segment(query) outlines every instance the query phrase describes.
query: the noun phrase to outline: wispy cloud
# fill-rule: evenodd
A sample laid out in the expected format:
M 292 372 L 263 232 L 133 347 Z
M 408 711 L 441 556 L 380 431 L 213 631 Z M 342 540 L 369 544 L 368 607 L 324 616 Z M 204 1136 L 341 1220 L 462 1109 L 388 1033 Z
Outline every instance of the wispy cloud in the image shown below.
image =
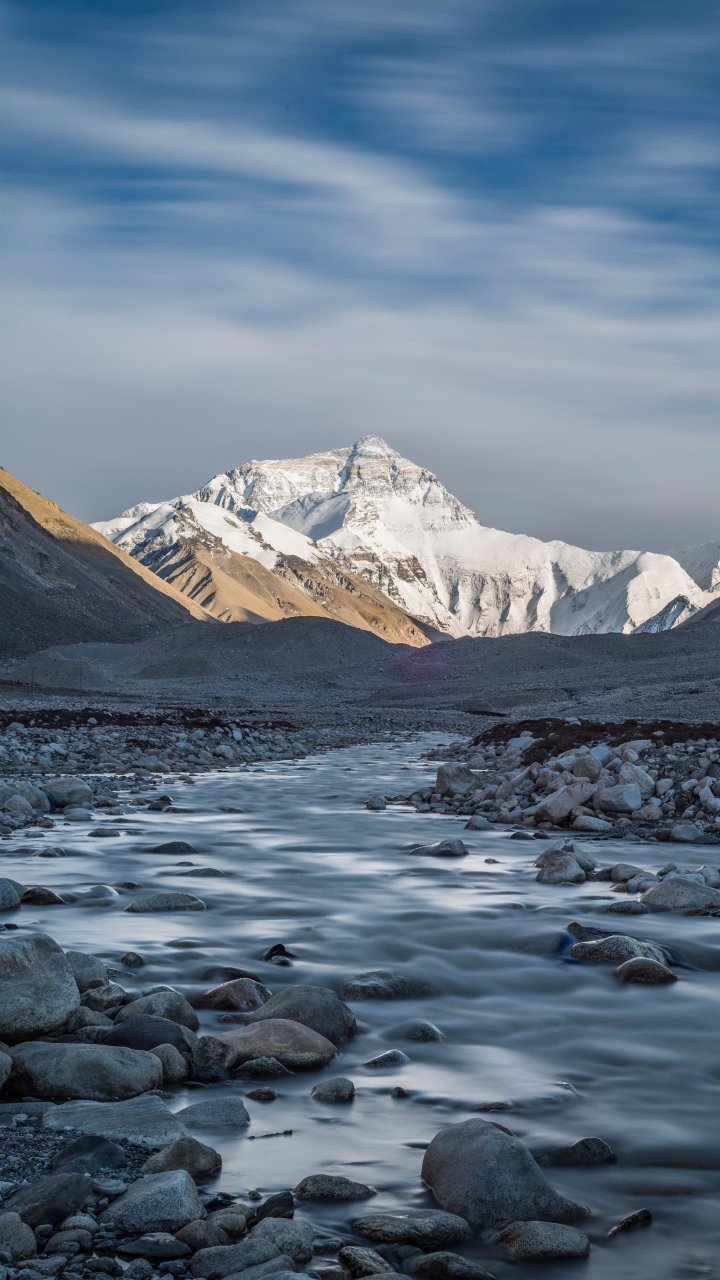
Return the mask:
M 101 517 L 139 497 L 192 489 L 207 474 L 247 456 L 323 447 L 374 429 L 439 472 L 487 522 L 593 543 L 667 546 L 718 533 L 712 477 L 720 463 L 717 429 L 720 252 L 711 230 L 717 150 L 706 89 L 714 19 L 670 27 L 650 12 L 640 26 L 619 5 L 580 14 L 571 35 L 558 36 L 556 0 L 400 5 L 315 0 L 194 5 L 152 6 L 137 17 L 60 0 L 62 41 L 25 6 L 5 5 L 6 52 L 0 102 L 5 124 L 0 153 L 6 168 L 3 246 L 3 397 L 14 429 L 6 462 L 84 515 Z

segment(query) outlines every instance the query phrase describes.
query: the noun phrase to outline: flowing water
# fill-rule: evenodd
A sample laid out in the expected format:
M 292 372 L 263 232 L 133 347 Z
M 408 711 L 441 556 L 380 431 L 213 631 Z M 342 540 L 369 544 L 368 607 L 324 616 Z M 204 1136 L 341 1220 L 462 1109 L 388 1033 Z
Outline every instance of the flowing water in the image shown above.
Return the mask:
M 223 1190 L 279 1192 L 313 1172 L 343 1173 L 378 1188 L 375 1199 L 352 1205 L 302 1206 L 328 1240 L 350 1234 L 349 1221 L 365 1211 L 419 1208 L 434 1203 L 419 1178 L 423 1147 L 441 1126 L 480 1114 L 504 1123 L 533 1148 L 598 1134 L 617 1150 L 618 1163 L 588 1168 L 547 1168 L 547 1176 L 563 1193 L 592 1207 L 590 1259 L 529 1268 L 507 1262 L 489 1234 L 469 1250 L 500 1277 L 582 1276 L 587 1280 L 657 1280 L 720 1275 L 720 1123 L 718 1119 L 718 920 L 667 915 L 607 916 L 597 908 L 611 899 L 607 882 L 565 887 L 538 885 L 531 864 L 542 844 L 509 839 L 508 831 L 464 832 L 461 820 L 394 807 L 375 814 L 362 806 L 372 792 L 406 793 L 429 782 L 434 768 L 419 754 L 436 740 L 357 747 L 290 764 L 274 764 L 198 777 L 193 786 L 164 781 L 177 806 L 171 813 L 138 813 L 111 820 L 121 835 L 101 841 L 70 824 L 53 835 L 70 855 L 63 859 L 39 859 L 20 841 L 3 861 L 5 873 L 20 881 L 76 891 L 98 883 L 191 891 L 207 901 L 206 913 L 127 915 L 121 909 L 139 890 L 125 890 L 107 906 L 25 907 L 16 922 L 45 929 L 63 945 L 92 951 L 114 965 L 129 948 L 141 951 L 148 963 L 119 978 L 130 991 L 165 982 L 188 992 L 221 980 L 220 965 L 250 969 L 273 990 L 301 981 L 339 987 L 354 974 L 372 968 L 396 969 L 426 979 L 438 994 L 414 1000 L 354 1003 L 360 1032 L 324 1074 L 352 1077 L 358 1093 L 352 1106 L 327 1106 L 309 1098 L 317 1073 L 271 1081 L 281 1097 L 269 1104 L 247 1101 L 252 1124 L 239 1134 L 198 1133 L 223 1153 Z M 572 920 L 659 941 L 680 961 L 680 981 L 670 987 L 621 987 L 610 970 L 569 961 L 565 928 Z M 628 860 L 655 869 L 667 859 L 662 845 L 587 844 L 605 862 Z M 461 834 L 472 852 L 457 862 L 413 856 L 408 847 Z M 654 1224 L 606 1243 L 603 1238 L 618 1218 L 643 1205 L 652 1209 Z M 251 1081 L 177 1090 L 173 1106 L 254 1087 Z M 407 1042 L 403 1027 L 418 1017 L 436 1023 L 447 1039 L 429 1043 Z M 407 1065 L 379 1074 L 361 1064 L 393 1046 L 410 1054 Z M 169 839 L 187 839 L 199 852 L 179 857 L 149 853 L 150 845 Z M 673 860 L 691 867 L 707 859 L 707 849 L 673 848 Z M 261 959 L 279 941 L 296 955 L 288 968 Z M 181 861 L 224 871 L 223 878 L 206 878 Z M 218 1029 L 217 1014 L 203 1013 L 202 1030 Z M 392 1098 L 396 1084 L 412 1096 Z

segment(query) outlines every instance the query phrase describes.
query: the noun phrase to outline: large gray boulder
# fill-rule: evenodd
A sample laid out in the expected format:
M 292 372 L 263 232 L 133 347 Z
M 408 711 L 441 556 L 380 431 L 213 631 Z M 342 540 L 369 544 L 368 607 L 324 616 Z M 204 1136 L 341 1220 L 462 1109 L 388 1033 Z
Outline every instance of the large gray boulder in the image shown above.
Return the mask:
M 184 911 L 201 911 L 206 910 L 206 903 L 192 894 L 176 891 L 151 893 L 133 901 L 123 910 L 130 913 L 154 913 Z
M 590 1249 L 589 1239 L 583 1232 L 574 1227 L 546 1221 L 518 1221 L 510 1224 L 499 1234 L 498 1239 L 508 1250 L 514 1260 L 544 1260 L 578 1258 L 586 1257 Z
M 89 990 L 105 986 L 109 983 L 109 977 L 107 969 L 103 962 L 93 955 L 69 949 L 65 954 L 80 992 L 83 993 Z
M 664 964 L 665 956 L 662 950 L 650 943 L 646 943 L 627 935 L 611 935 L 593 940 L 576 942 L 572 947 L 570 953 L 573 958 L 587 963 L 620 965 L 628 960 L 636 958 L 648 958 Z
M 103 1038 L 103 1043 L 111 1045 L 120 1045 L 134 1049 L 152 1050 L 161 1044 L 171 1044 L 189 1061 L 199 1038 L 189 1029 L 170 1019 L 146 1014 L 134 1014 L 122 1021 L 117 1021 L 111 1030 Z
M 14 1042 L 61 1029 L 80 1005 L 80 994 L 70 965 L 62 950 L 53 939 L 43 933 L 29 936 L 2 934 L 0 938 L 0 1040 Z
M 53 1043 L 40 1041 L 23 1043 L 12 1049 L 13 1079 L 24 1093 L 44 1099 L 65 1101 L 79 1099 L 101 1102 L 128 1099 L 162 1086 L 162 1066 L 159 1059 L 151 1053 L 124 1048 L 88 1043 Z
M 587 802 L 595 791 L 595 784 L 589 780 L 580 779 L 568 784 L 549 794 L 540 804 L 535 813 L 535 821 L 546 821 L 557 825 L 570 817 L 574 810 Z
M 639 788 L 643 801 L 655 795 L 655 782 L 651 775 L 639 765 L 629 762 L 624 762 L 621 767 L 618 778 L 620 784 L 635 783 Z
M 611 814 L 631 814 L 642 807 L 643 799 L 640 788 L 637 782 L 628 782 L 609 787 L 596 791 L 593 801 L 595 808 L 603 812 Z
M 307 984 L 297 984 L 272 995 L 261 1007 L 251 1014 L 248 1020 L 250 1025 L 270 1019 L 286 1019 L 310 1028 L 337 1046 L 353 1037 L 357 1030 L 355 1016 L 331 988 Z
M 199 1019 L 194 1009 L 182 994 L 171 989 L 153 992 L 132 1001 L 120 1009 L 115 1019 L 116 1023 L 122 1023 L 133 1017 L 141 1015 L 163 1018 L 183 1026 L 193 1031 L 197 1031 L 199 1027 Z
M 85 806 L 91 804 L 93 800 L 93 788 L 81 778 L 75 777 L 58 777 L 44 781 L 42 788 L 56 808 L 64 808 L 68 806 Z
M 293 1262 L 302 1262 L 312 1256 L 314 1232 L 309 1222 L 296 1218 L 290 1220 L 269 1217 L 262 1220 L 237 1244 L 201 1249 L 194 1255 L 190 1264 L 191 1275 L 210 1280 L 218 1280 L 282 1256 L 292 1258 Z
M 441 796 L 452 796 L 477 790 L 482 784 L 481 776 L 461 763 L 446 763 L 438 767 L 435 789 Z
M 212 1098 L 189 1105 L 177 1113 L 180 1120 L 189 1128 L 200 1128 L 227 1131 L 247 1127 L 250 1122 L 250 1117 L 241 1097 L 232 1094 L 223 1097 Z
M 417 845 L 410 848 L 409 852 L 414 855 L 440 857 L 447 858 L 464 857 L 468 855 L 470 850 L 462 840 L 456 837 L 449 837 L 435 843 L 423 845 Z
M 152 1174 L 180 1169 L 186 1170 L 196 1182 L 213 1175 L 222 1167 L 222 1156 L 216 1150 L 193 1137 L 189 1136 L 178 1139 L 162 1150 L 153 1154 L 142 1167 L 143 1174 Z
M 194 1007 L 204 1009 L 250 1012 L 257 1010 L 271 997 L 271 992 L 265 985 L 256 980 L 246 977 L 242 977 L 225 982 L 202 993 L 193 1000 Z
M 682 878 L 666 878 L 659 884 L 651 888 L 642 895 L 641 901 L 650 911 L 675 911 L 682 912 L 713 907 L 720 907 L 720 891 Z
M 16 910 L 21 904 L 21 896 L 15 883 L 11 879 L 2 878 L 0 881 L 0 911 Z
M 272 1057 L 289 1069 L 311 1070 L 325 1066 L 337 1055 L 335 1045 L 323 1036 L 310 1028 L 288 1019 L 275 1018 L 257 1022 L 239 1033 L 225 1033 L 217 1038 L 230 1046 L 233 1052 L 233 1065 L 238 1066 L 262 1057 Z
M 573 884 L 579 884 L 584 882 L 587 875 L 571 852 L 558 851 L 550 856 L 545 858 L 540 865 L 536 878 L 539 883 L 556 884 L 568 883 Z
M 10 1255 L 11 1261 L 25 1260 L 33 1257 L 37 1252 L 37 1246 L 35 1236 L 30 1226 L 23 1222 L 16 1212 L 1 1212 L 0 1217 L 0 1249 Z
M 144 1176 L 134 1183 L 101 1214 L 99 1221 L 103 1228 L 129 1235 L 163 1231 L 172 1232 L 178 1230 L 189 1222 L 205 1217 L 205 1211 L 192 1178 L 186 1170 L 178 1169 Z
M 421 1175 L 443 1208 L 466 1219 L 479 1228 L 513 1221 L 538 1219 L 560 1222 L 572 1222 L 587 1216 L 590 1211 L 584 1206 L 567 1199 L 552 1188 L 528 1150 L 519 1140 L 481 1119 L 475 1118 L 442 1129 L 433 1139 L 426 1150 Z
M 367 1215 L 353 1222 L 353 1230 L 376 1243 L 412 1245 L 423 1248 L 435 1248 L 445 1245 L 456 1244 L 468 1239 L 472 1231 L 465 1218 L 452 1212 L 426 1210 L 412 1213 L 378 1214 Z
M 179 1138 L 188 1136 L 184 1124 L 178 1120 L 164 1101 L 155 1094 L 148 1094 L 120 1102 L 108 1103 L 85 1101 L 69 1102 L 52 1108 L 43 1114 L 43 1127 L 60 1130 L 73 1128 L 87 1134 L 93 1134 L 115 1141 L 129 1140 L 154 1149 L 162 1149 Z
M 352 1201 L 370 1198 L 376 1194 L 375 1190 L 367 1184 L 360 1183 L 343 1176 L 321 1173 L 307 1176 L 293 1189 L 295 1199 L 311 1201 Z
M 86 1173 L 78 1171 L 64 1171 L 44 1176 L 29 1184 L 22 1186 L 4 1202 L 3 1210 L 17 1214 L 28 1226 L 35 1228 L 42 1224 L 56 1225 L 81 1208 L 92 1193 L 92 1180 Z

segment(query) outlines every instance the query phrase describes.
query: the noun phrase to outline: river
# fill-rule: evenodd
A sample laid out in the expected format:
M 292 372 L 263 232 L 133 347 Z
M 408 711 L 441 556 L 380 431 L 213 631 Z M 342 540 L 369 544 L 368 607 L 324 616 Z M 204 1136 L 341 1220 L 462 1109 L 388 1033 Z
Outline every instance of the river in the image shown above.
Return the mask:
M 720 1275 L 720 1148 L 716 1107 L 720 1082 L 717 920 L 666 915 L 608 916 L 597 908 L 611 899 L 607 882 L 568 886 L 538 885 L 531 864 L 543 844 L 510 839 L 508 831 L 464 832 L 462 820 L 395 807 L 369 813 L 363 803 L 372 792 L 406 793 L 429 782 L 434 768 L 421 754 L 438 738 L 349 748 L 300 761 L 162 782 L 176 807 L 166 814 L 133 810 L 101 823 L 121 833 L 100 841 L 76 825 L 59 825 L 52 837 L 69 856 L 40 860 L 38 842 L 15 842 L 3 874 L 66 892 L 100 883 L 193 891 L 208 904 L 205 912 L 162 915 L 125 914 L 121 909 L 139 890 L 125 889 L 107 905 L 23 908 L 22 927 L 39 926 L 65 946 L 91 951 L 114 966 L 128 949 L 141 951 L 147 965 L 118 979 L 133 992 L 164 982 L 187 992 L 222 981 L 221 965 L 250 969 L 274 991 L 297 981 L 340 987 L 353 974 L 380 967 L 425 978 L 437 994 L 413 1000 L 355 1003 L 360 1032 L 325 1073 L 353 1078 L 358 1092 L 352 1106 L 325 1106 L 309 1097 L 316 1073 L 270 1081 L 280 1095 L 272 1104 L 247 1101 L 252 1125 L 240 1134 L 197 1134 L 223 1153 L 221 1188 L 238 1192 L 284 1190 L 312 1172 L 342 1173 L 377 1187 L 378 1196 L 359 1205 L 301 1206 L 329 1240 L 350 1236 L 349 1222 L 361 1213 L 432 1205 L 419 1177 L 423 1147 L 442 1125 L 480 1114 L 499 1120 L 534 1148 L 598 1134 L 617 1151 L 617 1163 L 587 1168 L 547 1168 L 546 1175 L 559 1190 L 593 1208 L 586 1228 L 593 1244 L 588 1260 L 531 1267 L 509 1263 L 489 1234 L 468 1250 L 499 1277 L 581 1276 L 586 1280 L 659 1280 Z M 674 951 L 680 980 L 671 987 L 621 987 L 609 970 L 568 960 L 566 926 L 572 920 L 657 941 Z M 655 869 L 668 859 L 662 845 L 586 844 L 604 862 L 629 861 Z M 462 834 L 472 853 L 453 862 L 412 855 L 408 846 Z M 639 1206 L 652 1209 L 653 1225 L 604 1242 L 614 1222 Z M 438 1025 L 446 1039 L 427 1043 L 408 1042 L 403 1027 L 418 1017 Z M 381 1074 L 361 1064 L 389 1047 L 403 1049 L 411 1062 Z M 198 852 L 180 858 L 147 852 L 159 840 L 187 839 Z M 673 848 L 673 860 L 689 867 L 708 859 L 705 849 Z M 287 968 L 262 960 L 276 942 L 296 956 Z M 250 1081 L 208 1087 L 202 1096 L 253 1088 Z M 173 1107 L 200 1099 L 198 1087 L 178 1088 Z M 202 1013 L 202 1031 L 218 1029 L 217 1014 Z M 217 868 L 222 878 L 197 874 L 203 867 Z M 411 1096 L 390 1096 L 398 1084 Z

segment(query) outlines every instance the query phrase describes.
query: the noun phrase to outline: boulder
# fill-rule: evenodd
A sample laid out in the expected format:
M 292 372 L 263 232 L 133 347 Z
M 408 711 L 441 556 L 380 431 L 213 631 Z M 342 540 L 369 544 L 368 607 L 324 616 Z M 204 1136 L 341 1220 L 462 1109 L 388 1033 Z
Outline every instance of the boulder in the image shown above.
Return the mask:
M 509 1224 L 498 1236 L 498 1241 L 503 1244 L 515 1260 L 547 1260 L 586 1257 L 591 1246 L 588 1237 L 581 1231 L 574 1227 L 546 1221 L 517 1221 Z
M 215 1174 L 222 1165 L 221 1155 L 211 1147 L 190 1136 L 179 1138 L 162 1150 L 153 1154 L 142 1167 L 143 1174 L 152 1174 L 181 1169 L 187 1171 L 195 1181 L 200 1181 Z
M 676 843 L 696 843 L 701 841 L 703 837 L 703 832 L 697 825 L 691 822 L 681 822 L 673 825 L 670 830 L 669 835 L 669 841 Z
M 618 776 L 619 784 L 636 784 L 639 788 L 642 799 L 647 800 L 655 794 L 655 781 L 647 771 L 637 764 L 626 761 L 621 767 Z
M 193 1003 L 196 1008 L 204 1009 L 249 1012 L 259 1009 L 271 996 L 270 990 L 260 982 L 249 978 L 237 978 L 218 985 L 193 999 Z
M 65 1171 L 51 1174 L 40 1178 L 28 1185 L 21 1188 L 4 1201 L 3 1211 L 15 1213 L 29 1226 L 34 1228 L 42 1224 L 56 1225 L 82 1207 L 92 1192 L 92 1179 L 84 1173 L 77 1171 Z
M 274 1057 L 281 1065 L 289 1069 L 310 1070 L 326 1066 L 336 1055 L 336 1046 L 322 1035 L 298 1022 L 283 1018 L 275 1018 L 260 1021 L 238 1033 L 234 1032 L 221 1034 L 217 1039 L 228 1044 L 233 1052 L 233 1062 L 235 1067 L 262 1057 Z
M 650 911 L 672 911 L 683 912 L 701 909 L 720 907 L 720 890 L 680 878 L 664 878 L 660 884 L 652 887 L 642 895 L 641 901 Z
M 535 822 L 549 822 L 556 825 L 568 819 L 575 809 L 586 803 L 595 792 L 595 784 L 589 780 L 579 779 L 562 787 L 546 796 L 536 809 L 535 814 Z
M 449 837 L 436 843 L 412 846 L 409 851 L 412 855 L 431 856 L 449 858 L 465 857 L 471 852 L 461 839 Z
M 337 1046 L 350 1039 L 357 1033 L 356 1020 L 350 1009 L 341 1001 L 333 990 L 321 986 L 298 984 L 289 987 L 269 997 L 265 1003 L 250 1016 L 247 1024 L 252 1025 L 271 1019 L 284 1019 L 299 1023 L 313 1030 Z
M 411 974 L 401 973 L 383 969 L 367 971 L 356 975 L 345 985 L 341 994 L 344 1000 L 388 1000 L 422 998 L 436 994 L 431 984 Z
M 435 790 L 441 796 L 452 796 L 463 793 L 475 791 L 482 785 L 481 777 L 466 766 L 458 763 L 446 763 L 439 766 L 436 779 Z
M 422 1177 L 444 1209 L 459 1215 L 479 1228 L 520 1219 L 540 1219 L 561 1222 L 572 1222 L 588 1216 L 587 1207 L 567 1199 L 552 1188 L 528 1150 L 518 1139 L 478 1117 L 443 1128 L 433 1139 L 426 1150 L 422 1167 Z
M 205 1211 L 192 1178 L 186 1170 L 178 1169 L 154 1174 L 147 1174 L 135 1182 L 100 1215 L 99 1222 L 104 1229 L 126 1234 L 141 1234 L 145 1232 L 174 1232 L 191 1221 L 205 1216 Z
M 677 976 L 665 963 L 649 958 L 632 958 L 621 964 L 615 971 L 616 978 L 623 983 L 634 983 L 652 985 L 668 984 L 677 981 Z
M 426 1210 L 412 1213 L 368 1215 L 353 1222 L 353 1230 L 376 1243 L 413 1245 L 417 1247 L 427 1248 L 458 1243 L 468 1239 L 472 1231 L 466 1219 L 452 1212 Z
M 162 1083 L 162 1067 L 157 1057 L 149 1053 L 98 1044 L 27 1042 L 16 1046 L 12 1051 L 14 1079 L 21 1091 L 40 1098 L 65 1101 L 75 1099 L 103 1102 L 134 1097 L 160 1087 Z
M 235 1244 L 199 1250 L 194 1256 L 190 1264 L 190 1271 L 193 1276 L 202 1277 L 206 1280 L 219 1280 L 280 1257 L 290 1257 L 294 1263 L 304 1261 L 312 1256 L 314 1232 L 310 1223 L 297 1218 L 291 1220 L 272 1218 L 265 1218 L 256 1225 L 245 1238 Z
M 96 956 L 69 949 L 65 954 L 80 992 L 83 993 L 93 988 L 102 987 L 109 983 L 109 975 L 106 967 Z
M 94 1173 L 105 1170 L 124 1168 L 127 1164 L 127 1157 L 123 1148 L 116 1143 L 95 1135 L 83 1135 L 60 1150 L 54 1158 L 51 1166 L 53 1171 L 66 1171 L 71 1170 L 87 1173 Z
M 233 1095 L 210 1099 L 189 1105 L 177 1113 L 179 1119 L 189 1128 L 215 1129 L 224 1131 L 245 1128 L 250 1122 L 250 1117 L 241 1098 Z
M 206 903 L 202 900 L 191 894 L 175 891 L 169 891 L 146 895 L 131 902 L 124 910 L 131 913 L 155 913 L 181 911 L 197 911 L 206 910 Z
M 352 1277 L 357 1279 L 383 1273 L 388 1274 L 391 1270 L 391 1264 L 373 1250 L 367 1247 L 348 1245 L 341 1248 L 339 1252 L 339 1260 Z
M 410 1264 L 412 1274 L 422 1280 L 494 1280 L 493 1276 L 478 1263 L 470 1259 L 451 1252 L 440 1251 L 413 1258 Z
M 30 935 L 2 934 L 0 938 L 0 1039 L 12 1043 L 37 1035 L 44 1035 L 63 1027 L 80 1005 L 80 995 L 70 964 L 62 951 L 52 938 L 43 934 Z
M 12 880 L 2 878 L 0 881 L 0 911 L 14 910 L 20 907 L 21 903 L 21 896 Z
M 103 1103 L 88 1101 L 70 1102 L 52 1108 L 43 1114 L 43 1126 L 62 1130 L 68 1128 L 118 1141 L 127 1140 L 156 1149 L 163 1148 L 179 1137 L 188 1136 L 185 1127 L 157 1095 L 149 1094 L 121 1102 Z
M 94 797 L 93 788 L 80 777 L 58 777 L 43 781 L 42 788 L 54 806 L 60 808 L 91 805 Z
M 132 1001 L 119 1010 L 115 1020 L 119 1025 L 133 1017 L 143 1015 L 166 1019 L 196 1032 L 199 1027 L 199 1020 L 195 1011 L 183 995 L 174 990 L 169 989 L 153 992 Z
M 376 1194 L 375 1190 L 369 1186 L 341 1176 L 325 1174 L 314 1174 L 306 1177 L 294 1188 L 293 1194 L 296 1199 L 310 1201 L 350 1201 L 366 1199 Z
M 619 965 L 628 960 L 640 957 L 652 959 L 663 963 L 665 959 L 664 951 L 650 943 L 645 943 L 627 935 L 610 935 L 593 940 L 577 942 L 571 948 L 570 955 L 575 959 L 594 964 L 606 964 Z
M 613 830 L 613 825 L 610 821 L 588 814 L 578 814 L 573 820 L 572 825 L 573 829 L 582 832 L 600 834 L 611 834 Z
M 311 1096 L 318 1101 L 331 1104 L 346 1104 L 352 1102 L 356 1092 L 354 1083 L 349 1079 L 341 1077 L 336 1077 L 321 1081 L 312 1088 Z
M 163 1085 L 167 1085 L 183 1083 L 189 1078 L 190 1070 L 187 1059 L 171 1044 L 162 1044 L 154 1047 L 152 1052 L 159 1060 L 161 1064 Z
M 29 1259 L 35 1256 L 37 1249 L 36 1239 L 33 1231 L 30 1226 L 25 1223 L 16 1212 L 0 1212 L 0 1250 L 9 1255 L 11 1261 L 15 1262 Z
M 173 1020 L 146 1014 L 134 1014 L 124 1020 L 117 1022 L 104 1038 L 103 1042 L 107 1045 L 120 1045 L 128 1048 L 151 1051 L 162 1044 L 171 1044 L 189 1061 L 199 1040 L 194 1033 Z
M 594 799 L 595 808 L 610 814 L 631 814 L 642 807 L 642 795 L 637 782 L 629 782 L 601 789 L 595 792 Z
M 577 1166 L 592 1165 L 616 1161 L 616 1154 L 607 1142 L 598 1137 L 590 1136 L 579 1139 L 570 1145 L 545 1149 L 539 1152 L 534 1151 L 533 1155 L 537 1163 L 561 1166 Z
M 539 883 L 558 884 L 564 883 L 579 884 L 585 882 L 586 874 L 572 853 L 558 852 L 552 856 L 545 858 L 537 874 L 536 879 Z

